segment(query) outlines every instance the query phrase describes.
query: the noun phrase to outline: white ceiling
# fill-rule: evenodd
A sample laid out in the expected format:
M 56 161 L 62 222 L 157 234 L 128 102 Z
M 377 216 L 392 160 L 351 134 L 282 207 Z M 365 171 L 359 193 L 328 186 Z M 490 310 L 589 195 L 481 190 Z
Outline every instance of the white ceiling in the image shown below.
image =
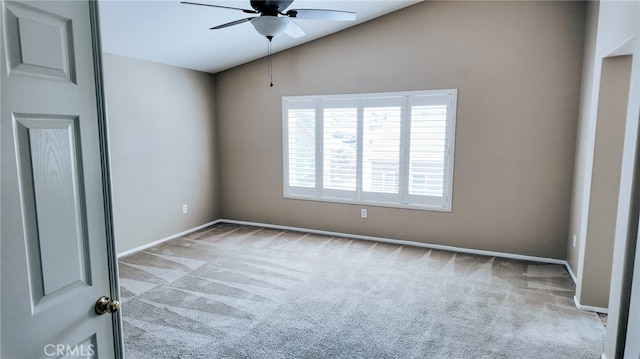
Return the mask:
M 207 72 L 214 73 L 266 56 L 267 52 L 267 40 L 259 35 L 249 22 L 219 30 L 209 30 L 210 27 L 251 16 L 239 11 L 181 4 L 176 0 L 144 0 L 140 1 L 120 0 L 99 0 L 99 9 L 103 51 L 130 57 Z M 421 1 L 419 0 L 369 0 L 327 1 L 295 0 L 289 9 L 330 9 L 356 12 L 358 16 L 355 22 L 322 21 L 314 20 L 294 20 L 307 34 L 296 40 L 284 34 L 273 39 L 273 52 L 284 50 L 372 19 Z M 188 1 L 250 9 L 249 0 L 190 0 Z

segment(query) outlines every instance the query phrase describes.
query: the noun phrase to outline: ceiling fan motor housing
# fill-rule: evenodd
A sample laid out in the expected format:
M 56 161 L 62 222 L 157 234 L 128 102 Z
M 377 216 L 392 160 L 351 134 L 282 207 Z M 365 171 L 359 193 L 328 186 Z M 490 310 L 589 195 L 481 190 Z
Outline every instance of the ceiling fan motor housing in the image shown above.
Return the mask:
M 286 8 L 290 6 L 293 0 L 261 0 L 251 0 L 250 3 L 251 7 L 260 13 L 264 16 L 276 16 L 282 13 Z

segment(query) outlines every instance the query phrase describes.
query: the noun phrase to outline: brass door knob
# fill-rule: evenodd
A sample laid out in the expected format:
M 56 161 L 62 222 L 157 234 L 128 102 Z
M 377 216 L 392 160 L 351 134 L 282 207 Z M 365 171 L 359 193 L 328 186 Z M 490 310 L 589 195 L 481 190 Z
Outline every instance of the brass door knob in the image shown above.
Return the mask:
M 97 301 L 95 307 L 95 311 L 98 315 L 102 315 L 106 313 L 114 313 L 119 309 L 120 305 L 119 301 L 111 299 L 105 296 L 101 296 Z

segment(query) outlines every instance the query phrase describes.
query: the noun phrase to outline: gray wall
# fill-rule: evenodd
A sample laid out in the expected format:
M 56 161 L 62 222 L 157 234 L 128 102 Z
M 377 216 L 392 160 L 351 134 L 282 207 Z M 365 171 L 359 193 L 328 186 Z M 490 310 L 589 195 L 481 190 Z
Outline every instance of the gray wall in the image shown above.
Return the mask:
M 216 74 L 216 107 L 219 130 L 222 217 L 227 218 L 393 238 L 469 248 L 564 259 L 566 251 L 585 23 L 585 4 L 581 2 L 424 2 L 325 38 L 276 54 L 273 59 L 275 88 L 268 88 L 266 59 L 264 59 Z M 359 219 L 359 206 L 282 199 L 281 97 L 288 95 L 323 94 L 457 88 L 459 92 L 452 213 L 369 207 L 369 219 Z
M 103 59 L 110 146 L 115 232 L 118 253 L 194 228 L 219 218 L 219 210 L 214 98 L 215 92 L 213 78 L 210 74 L 104 53 Z M 188 204 L 188 213 L 183 215 L 182 204 Z

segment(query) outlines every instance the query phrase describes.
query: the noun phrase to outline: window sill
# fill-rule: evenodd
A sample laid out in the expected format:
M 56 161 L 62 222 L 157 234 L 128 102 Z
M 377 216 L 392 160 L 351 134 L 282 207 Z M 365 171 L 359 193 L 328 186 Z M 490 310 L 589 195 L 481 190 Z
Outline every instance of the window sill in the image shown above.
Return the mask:
M 418 210 L 425 211 L 431 211 L 452 213 L 452 210 L 450 206 L 425 205 L 413 204 L 396 204 L 384 202 L 359 200 L 348 200 L 337 198 L 320 198 L 308 196 L 296 195 L 284 195 L 282 198 L 292 200 L 300 200 L 318 202 L 364 206 L 371 206 L 396 209 Z

